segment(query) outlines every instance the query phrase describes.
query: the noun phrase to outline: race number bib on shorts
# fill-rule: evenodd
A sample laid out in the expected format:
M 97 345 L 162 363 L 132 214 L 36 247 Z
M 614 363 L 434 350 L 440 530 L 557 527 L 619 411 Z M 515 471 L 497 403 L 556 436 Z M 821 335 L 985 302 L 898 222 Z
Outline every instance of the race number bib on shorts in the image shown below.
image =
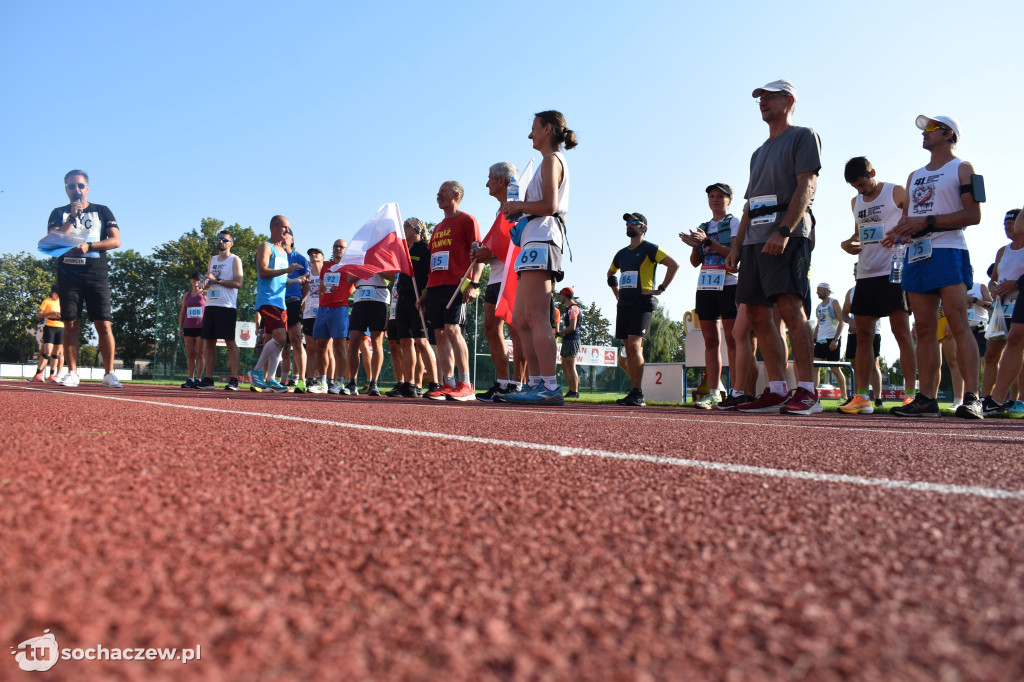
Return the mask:
M 908 247 L 908 263 L 912 263 L 929 259 L 932 254 L 932 246 L 930 237 L 925 237 L 921 239 L 913 242 Z
M 859 238 L 861 245 L 879 243 L 883 237 L 883 225 L 880 223 L 864 224 L 859 227 Z
M 358 290 L 357 295 L 357 301 L 360 302 L 373 301 L 376 292 L 374 287 L 363 287 Z
M 527 270 L 548 270 L 548 249 L 547 245 L 532 245 L 522 249 L 519 256 L 516 261 L 515 269 L 517 272 Z
M 725 269 L 716 268 L 702 268 L 700 272 L 697 289 L 700 290 L 723 291 L 726 274 Z
M 777 195 L 763 195 L 750 198 L 750 211 L 764 207 L 774 207 L 778 205 L 777 199 Z M 753 226 L 763 226 L 775 223 L 777 214 L 775 211 L 752 219 L 750 225 Z
M 198 319 L 202 317 L 203 313 L 202 307 L 186 307 L 186 316 L 190 319 Z
M 64 257 L 63 260 L 64 263 L 70 265 L 85 265 L 85 257 Z
M 1001 302 L 1001 307 L 1002 313 L 1005 319 L 1010 320 L 1013 315 L 1016 300 L 1005 302 L 1006 301 Z
M 336 288 L 340 286 L 341 278 L 341 273 L 325 273 L 323 279 L 323 283 L 326 293 L 332 293 Z
M 638 271 L 623 271 L 620 276 L 619 281 L 619 289 L 634 289 L 638 287 Z
M 440 251 L 431 254 L 430 267 L 431 272 L 436 271 L 447 271 L 449 268 L 449 251 Z

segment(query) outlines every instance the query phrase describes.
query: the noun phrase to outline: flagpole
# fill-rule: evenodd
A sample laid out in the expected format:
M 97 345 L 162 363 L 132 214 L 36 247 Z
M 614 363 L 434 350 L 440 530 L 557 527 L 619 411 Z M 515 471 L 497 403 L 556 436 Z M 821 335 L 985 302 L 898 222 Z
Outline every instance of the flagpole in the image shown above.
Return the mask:
M 455 298 L 462 293 L 461 289 L 464 282 L 467 281 L 472 270 L 475 264 L 475 261 L 470 263 L 470 265 L 463 277 L 461 278 L 457 287 L 453 295 L 446 306 L 446 310 L 449 309 L 455 300 Z

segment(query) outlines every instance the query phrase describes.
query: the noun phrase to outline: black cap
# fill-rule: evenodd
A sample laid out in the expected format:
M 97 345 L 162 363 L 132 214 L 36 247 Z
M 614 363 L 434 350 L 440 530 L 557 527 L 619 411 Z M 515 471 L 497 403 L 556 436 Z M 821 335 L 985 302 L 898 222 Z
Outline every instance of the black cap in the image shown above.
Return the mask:
M 1016 220 L 1017 216 L 1021 213 L 1021 209 L 1014 208 L 1007 211 L 1004 218 L 1004 222 L 1008 220 Z
M 322 255 L 324 255 L 323 251 L 320 249 L 316 247 L 312 247 L 307 250 L 307 255 L 311 255 L 314 253 L 318 253 Z
M 720 190 L 724 193 L 731 199 L 733 198 L 733 192 L 731 188 L 728 184 L 722 183 L 715 183 L 706 187 L 706 193 L 710 193 L 712 190 L 716 189 Z
M 638 213 L 626 213 L 622 216 L 624 221 L 638 221 L 646 227 L 647 225 L 647 220 L 642 214 Z

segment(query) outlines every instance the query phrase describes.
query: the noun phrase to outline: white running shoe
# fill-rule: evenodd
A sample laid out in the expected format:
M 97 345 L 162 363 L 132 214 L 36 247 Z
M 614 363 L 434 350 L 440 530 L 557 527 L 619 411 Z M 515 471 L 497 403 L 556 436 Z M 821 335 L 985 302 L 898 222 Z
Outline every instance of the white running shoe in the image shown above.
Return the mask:
M 327 393 L 327 388 L 325 385 L 318 382 L 312 382 L 307 385 L 306 392 L 313 394 L 323 394 Z
M 106 373 L 102 381 L 102 385 L 106 387 L 117 388 L 123 388 L 122 384 L 117 377 L 113 372 L 109 373 Z
M 80 380 L 77 374 L 78 373 L 68 372 L 63 379 L 58 382 L 60 386 L 67 387 L 75 387 L 79 386 Z

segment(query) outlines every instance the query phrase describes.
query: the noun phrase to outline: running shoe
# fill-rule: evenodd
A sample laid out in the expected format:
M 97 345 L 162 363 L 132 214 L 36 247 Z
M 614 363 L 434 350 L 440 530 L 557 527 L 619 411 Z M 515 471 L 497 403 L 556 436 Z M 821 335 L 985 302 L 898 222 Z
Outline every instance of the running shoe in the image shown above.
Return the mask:
M 196 385 L 196 388 L 204 390 L 213 390 L 215 387 L 215 383 L 213 379 L 209 377 L 204 377 L 201 382 Z
M 580 399 L 580 394 L 576 391 L 569 391 L 564 394 L 564 399 Z
M 456 390 L 455 388 L 450 386 L 446 383 L 445 384 L 434 390 L 428 392 L 425 397 L 434 400 L 445 400 L 448 394 Z
M 398 393 L 396 397 L 413 398 L 421 397 L 422 393 L 419 389 L 408 382 L 405 382 L 400 385 Z
M 516 399 L 514 402 L 518 404 L 544 406 L 558 406 L 564 404 L 564 397 L 560 388 L 550 389 L 549 390 L 543 382 L 527 392 L 515 394 Z
M 874 406 L 880 408 L 884 406 L 884 402 L 880 399 L 876 399 L 874 402 Z
M 116 375 L 112 372 L 110 372 L 105 374 L 102 381 L 102 385 L 106 387 L 115 388 L 123 388 L 123 386 Z
M 871 414 L 875 411 L 871 401 L 859 395 L 855 395 L 849 402 L 839 407 L 839 411 L 845 414 Z
M 818 398 L 817 392 L 798 387 L 798 388 L 791 392 L 790 398 L 784 406 L 780 407 L 779 412 L 782 414 L 790 414 L 807 415 L 820 413 L 824 410 Z
M 250 373 L 250 388 L 258 392 L 262 389 L 267 388 L 267 383 L 266 383 L 263 370 L 259 369 L 253 369 Z
M 638 393 L 641 397 L 641 404 L 643 404 L 642 399 L 642 391 L 639 389 L 633 388 L 627 395 L 622 398 L 616 400 L 617 405 L 634 405 L 635 397 Z
M 789 402 L 789 394 L 781 395 L 772 393 L 770 387 L 766 387 L 758 398 L 750 402 L 745 403 L 736 407 L 736 411 L 744 413 L 776 413 L 785 405 Z
M 28 380 L 28 381 L 33 382 L 44 382 L 44 379 L 41 372 L 37 372 L 33 377 Z
M 185 382 L 180 385 L 181 388 L 187 389 L 191 389 L 195 387 L 196 381 L 195 379 L 190 377 Z
M 422 398 L 424 395 L 424 391 L 421 387 L 417 386 L 411 386 L 413 396 L 404 396 L 409 397 Z
M 436 391 L 442 387 L 438 383 L 434 382 L 430 382 L 426 388 L 422 390 L 422 397 L 429 400 L 430 396 L 429 394 Z
M 284 385 L 275 379 L 277 378 L 272 378 L 265 381 L 266 388 L 275 392 L 280 393 L 288 392 L 288 388 Z
M 475 394 L 476 399 L 483 402 L 494 402 L 497 395 L 502 395 L 507 392 L 507 389 L 503 389 L 498 383 L 494 383 L 487 391 Z
M 343 395 L 360 395 L 359 389 L 356 385 L 354 380 L 343 386 Z M 365 393 L 365 386 L 364 391 Z
M 294 385 L 294 393 L 305 393 L 309 390 L 305 381 L 306 380 L 299 379 L 301 380 L 296 381 Z
M 974 393 L 965 393 L 962 404 L 958 406 L 955 412 L 956 417 L 964 419 L 984 419 L 983 403 Z
M 59 383 L 60 379 L 58 378 L 56 374 L 51 374 L 48 379 L 47 381 L 51 383 Z
M 699 401 L 695 402 L 693 405 L 694 408 L 709 410 L 722 403 L 722 399 L 717 391 L 707 395 Z
M 233 391 L 237 392 L 239 390 L 238 377 L 231 377 L 227 385 L 225 386 L 225 390 L 229 391 Z
M 472 400 L 476 397 L 471 383 L 466 383 L 460 381 L 452 391 L 445 396 L 446 400 L 463 401 L 467 401 Z
M 963 403 L 963 398 L 954 398 L 949 410 L 955 412 Z
M 992 399 L 991 394 L 982 398 L 982 411 L 983 415 L 995 414 L 1003 410 L 1012 411 L 1012 406 L 1007 410 L 1007 405 L 998 403 Z
M 404 382 L 398 382 L 391 390 L 387 391 L 384 395 L 388 397 L 402 397 L 402 390 L 405 384 Z
M 72 372 L 68 372 L 64 377 L 59 383 L 60 386 L 67 387 L 75 387 L 79 386 L 80 379 L 77 373 Z
M 905 395 L 903 399 L 902 400 L 902 406 L 906 406 L 913 402 L 915 398 L 914 396 Z
M 525 384 L 518 390 L 514 392 L 510 392 L 502 395 L 502 401 L 508 403 L 517 403 L 522 402 L 525 396 L 538 390 L 543 386 L 543 383 L 533 386 Z
M 890 414 L 903 417 L 939 417 L 939 407 L 937 399 L 929 399 L 918 393 L 909 404 L 891 409 Z
M 327 392 L 327 387 L 317 381 L 311 381 L 307 387 L 306 392 L 310 394 L 323 394 Z
M 366 395 L 374 397 L 380 397 L 381 394 L 377 386 L 376 382 L 371 382 L 367 385 L 368 389 Z
M 1010 407 L 1006 407 L 1006 411 L 1010 414 L 1024 414 L 1024 401 L 1016 400 Z
M 719 410 L 726 411 L 736 410 L 738 406 L 751 402 L 755 400 L 752 396 L 745 394 L 739 395 L 731 395 L 714 407 Z
M 331 380 L 328 389 L 328 393 L 336 395 L 341 394 L 343 389 L 343 385 L 340 381 L 336 380 Z

